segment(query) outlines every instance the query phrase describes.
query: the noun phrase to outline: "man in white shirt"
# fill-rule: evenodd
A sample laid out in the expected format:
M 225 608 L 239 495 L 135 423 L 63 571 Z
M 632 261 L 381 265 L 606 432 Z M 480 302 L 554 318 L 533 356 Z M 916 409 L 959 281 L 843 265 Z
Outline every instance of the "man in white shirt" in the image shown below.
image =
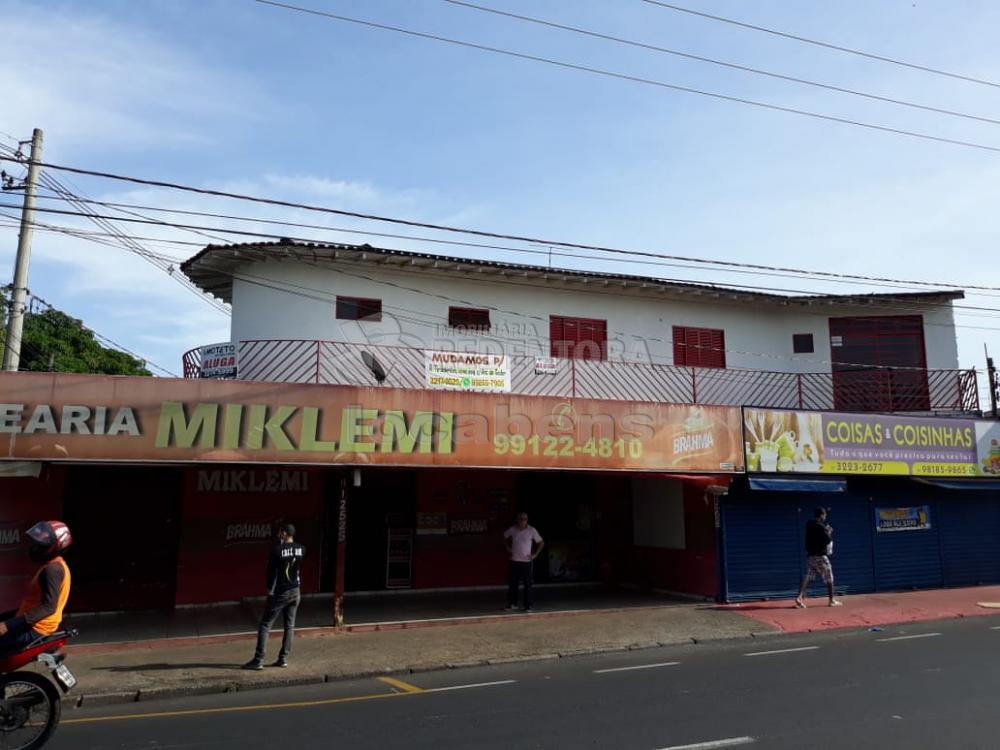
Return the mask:
M 509 527 L 504 534 L 505 543 L 509 556 L 509 564 L 508 579 L 509 583 L 507 612 L 517 609 L 518 591 L 519 583 L 523 582 L 524 590 L 524 612 L 531 612 L 533 608 L 532 591 L 533 570 L 532 563 L 544 547 L 544 541 L 536 529 L 528 524 L 528 514 L 522 511 L 518 513 L 516 525 Z

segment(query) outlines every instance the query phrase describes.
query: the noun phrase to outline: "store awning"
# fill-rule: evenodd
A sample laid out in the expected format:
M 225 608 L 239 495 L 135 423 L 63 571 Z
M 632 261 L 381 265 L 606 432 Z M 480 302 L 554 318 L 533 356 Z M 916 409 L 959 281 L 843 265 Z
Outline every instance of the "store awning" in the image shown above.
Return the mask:
M 942 489 L 955 490 L 994 491 L 1000 491 L 1000 480 L 978 480 L 976 479 L 964 480 L 922 479 L 916 480 Z
M 804 478 L 750 477 L 749 482 L 751 490 L 808 492 L 839 493 L 846 492 L 847 488 L 846 478 Z
M 38 462 L 12 461 L 14 462 L 0 462 L 0 477 L 31 477 L 38 478 L 41 472 L 42 463 Z
M 680 480 L 703 488 L 705 492 L 712 494 L 722 494 L 728 491 L 734 475 L 730 474 L 691 474 L 663 473 L 659 475 L 660 477 Z

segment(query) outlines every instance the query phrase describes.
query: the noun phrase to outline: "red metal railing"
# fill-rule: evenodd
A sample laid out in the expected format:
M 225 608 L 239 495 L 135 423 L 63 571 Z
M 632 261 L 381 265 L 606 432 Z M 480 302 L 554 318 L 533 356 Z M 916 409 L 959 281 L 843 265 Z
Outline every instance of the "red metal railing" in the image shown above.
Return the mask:
M 754 370 L 698 368 L 621 361 L 561 360 L 556 373 L 536 373 L 534 355 L 511 355 L 511 391 L 518 394 L 605 399 L 725 405 L 750 405 L 777 408 L 874 412 L 942 412 L 975 413 L 980 411 L 976 370 L 924 370 L 884 368 L 834 373 L 794 373 Z M 308 340 L 249 340 L 238 343 L 238 363 L 240 380 L 350 385 L 376 385 L 375 376 L 360 354 L 364 351 L 374 356 L 385 371 L 384 386 L 414 389 L 425 388 L 424 350 L 419 348 Z M 200 376 L 200 351 L 195 349 L 183 355 L 184 377 L 195 378 Z

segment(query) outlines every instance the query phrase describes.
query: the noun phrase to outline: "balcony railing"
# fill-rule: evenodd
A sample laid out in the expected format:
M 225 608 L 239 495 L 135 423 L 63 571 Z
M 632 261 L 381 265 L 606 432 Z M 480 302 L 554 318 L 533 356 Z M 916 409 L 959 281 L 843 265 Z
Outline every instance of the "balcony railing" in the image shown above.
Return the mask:
M 510 358 L 511 392 L 526 395 L 722 405 L 750 405 L 777 408 L 877 412 L 936 412 L 973 414 L 980 411 L 976 370 L 924 370 L 881 368 L 837 373 L 793 373 L 756 370 L 696 368 L 632 362 L 561 359 L 555 373 L 537 373 L 535 356 L 514 355 Z M 426 389 L 425 350 L 416 348 L 308 340 L 245 340 L 238 344 L 239 380 L 366 386 L 378 384 L 362 353 L 372 354 L 385 371 L 383 386 L 408 389 Z M 184 354 L 184 377 L 200 377 L 199 349 Z

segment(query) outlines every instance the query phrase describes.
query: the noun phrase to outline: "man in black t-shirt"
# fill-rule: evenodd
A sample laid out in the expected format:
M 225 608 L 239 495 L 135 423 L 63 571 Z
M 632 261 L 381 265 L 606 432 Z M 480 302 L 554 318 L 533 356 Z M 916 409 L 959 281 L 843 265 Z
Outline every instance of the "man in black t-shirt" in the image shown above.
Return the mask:
M 801 583 L 799 593 L 794 604 L 798 608 L 805 608 L 804 596 L 809 583 L 815 575 L 821 577 L 827 587 L 830 607 L 840 606 L 841 602 L 835 599 L 834 592 L 834 581 L 832 567 L 828 556 L 832 547 L 832 527 L 826 524 L 827 514 L 826 508 L 815 508 L 814 517 L 806 523 L 805 534 L 805 543 L 808 560 L 806 572 Z
M 281 649 L 273 667 L 286 667 L 291 648 L 296 614 L 300 601 L 300 572 L 305 553 L 304 546 L 294 541 L 295 527 L 291 524 L 285 524 L 279 532 L 279 543 L 272 548 L 266 570 L 267 601 L 259 624 L 256 650 L 253 658 L 243 665 L 243 669 L 262 670 L 267 641 L 271 627 L 280 613 L 284 617 L 284 631 Z

